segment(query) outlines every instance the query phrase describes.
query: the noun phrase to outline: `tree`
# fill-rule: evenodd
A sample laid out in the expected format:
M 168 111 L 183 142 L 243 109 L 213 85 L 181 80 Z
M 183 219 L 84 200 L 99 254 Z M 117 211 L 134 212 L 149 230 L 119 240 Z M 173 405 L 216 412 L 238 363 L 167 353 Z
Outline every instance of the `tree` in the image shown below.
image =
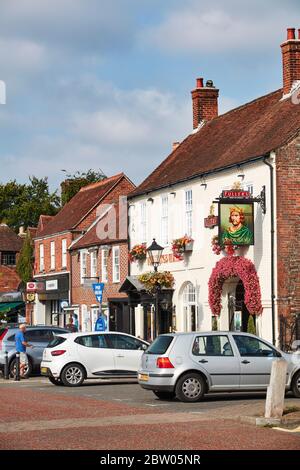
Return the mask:
M 22 247 L 17 264 L 16 270 L 21 279 L 25 284 L 32 279 L 33 269 L 33 246 L 31 238 L 29 234 L 27 234 Z
M 74 175 L 66 174 L 66 180 L 61 183 L 61 202 L 62 206 L 66 204 L 81 188 L 88 185 L 96 182 L 101 181 L 107 177 L 101 170 L 97 171 L 90 169 L 86 172 L 79 173 L 81 172 L 77 171 Z
M 8 225 L 16 230 L 21 226 L 27 227 L 32 226 L 37 226 L 41 214 L 50 215 L 55 215 L 60 207 L 60 199 L 56 192 L 50 193 L 47 177 L 40 179 L 32 175 L 29 179 L 29 184 L 19 184 L 14 180 L 4 184 L 0 184 L 0 222 L 4 222 Z
M 254 321 L 253 315 L 249 315 L 249 317 L 247 327 L 247 331 L 248 333 L 256 335 L 256 329 Z

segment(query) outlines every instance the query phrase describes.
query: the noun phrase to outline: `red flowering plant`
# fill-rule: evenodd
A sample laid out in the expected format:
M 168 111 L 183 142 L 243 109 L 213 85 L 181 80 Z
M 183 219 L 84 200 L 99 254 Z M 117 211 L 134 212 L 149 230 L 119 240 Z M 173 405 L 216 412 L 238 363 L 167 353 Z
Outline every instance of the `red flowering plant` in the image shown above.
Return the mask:
M 130 262 L 133 262 L 141 260 L 145 260 L 146 258 L 147 251 L 146 250 L 146 244 L 137 244 L 131 249 L 128 255 L 129 257 Z
M 222 307 L 221 298 L 223 285 L 226 280 L 233 277 L 239 277 L 243 283 L 245 291 L 245 304 L 250 314 L 255 315 L 259 315 L 262 313 L 261 294 L 259 279 L 254 265 L 252 261 L 243 257 L 237 256 L 228 256 L 230 257 L 225 257 L 218 261 L 211 274 L 208 285 L 209 287 L 209 304 L 213 315 L 220 315 Z
M 194 241 L 192 238 L 186 235 L 180 238 L 172 240 L 172 248 L 173 254 L 176 259 L 181 260 L 183 259 L 183 254 L 186 250 L 186 246 Z
M 213 254 L 214 252 L 216 255 L 220 255 L 223 249 L 228 256 L 233 256 L 238 247 L 239 246 L 233 245 L 231 241 L 228 241 L 226 244 L 222 245 L 219 244 L 219 239 L 217 235 L 213 237 L 211 242 Z

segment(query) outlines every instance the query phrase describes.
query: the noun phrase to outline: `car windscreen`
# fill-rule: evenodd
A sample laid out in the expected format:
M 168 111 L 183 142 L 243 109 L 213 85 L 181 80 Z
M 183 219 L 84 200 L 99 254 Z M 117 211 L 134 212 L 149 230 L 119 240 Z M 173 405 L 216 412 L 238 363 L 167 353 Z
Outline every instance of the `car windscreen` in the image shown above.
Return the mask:
M 56 336 L 48 343 L 47 348 L 52 348 L 58 346 L 67 340 L 65 339 L 67 338 L 59 337 L 61 336 Z
M 174 336 L 158 336 L 149 347 L 146 352 L 148 354 L 158 355 L 165 354 L 168 349 L 174 338 Z

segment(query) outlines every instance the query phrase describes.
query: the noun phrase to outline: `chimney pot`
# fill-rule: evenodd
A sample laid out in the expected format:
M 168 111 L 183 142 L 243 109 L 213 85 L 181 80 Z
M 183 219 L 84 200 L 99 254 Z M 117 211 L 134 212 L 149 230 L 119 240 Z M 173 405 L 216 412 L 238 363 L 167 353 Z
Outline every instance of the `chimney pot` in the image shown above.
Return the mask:
M 287 40 L 294 40 L 295 38 L 295 28 L 287 28 Z
M 283 95 L 287 95 L 289 94 L 294 83 L 295 82 L 300 80 L 300 29 L 298 29 L 298 36 L 296 40 L 295 33 L 295 28 L 287 28 L 287 40 L 281 45 L 282 53 L 283 75 Z
M 218 116 L 218 98 L 219 90 L 214 87 L 211 80 L 207 81 L 205 88 L 203 85 L 203 78 L 198 78 L 196 81 L 196 88 L 191 92 L 192 96 L 193 114 L 193 128 L 197 129 L 200 123 L 212 120 L 213 119 Z

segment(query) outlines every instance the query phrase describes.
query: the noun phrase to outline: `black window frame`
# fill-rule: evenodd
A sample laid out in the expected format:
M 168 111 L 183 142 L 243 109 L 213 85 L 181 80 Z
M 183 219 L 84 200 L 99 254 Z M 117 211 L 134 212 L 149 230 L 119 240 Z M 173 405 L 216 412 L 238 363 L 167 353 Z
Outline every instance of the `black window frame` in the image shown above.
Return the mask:
M 13 251 L 2 251 L 1 254 L 1 265 L 6 266 L 16 266 L 16 255 L 17 253 Z M 13 257 L 13 262 L 8 261 L 10 262 L 5 261 L 6 256 L 7 257 Z
M 111 333 L 107 333 L 107 339 L 110 345 L 110 348 L 115 350 L 117 349 L 127 351 L 133 351 L 144 350 L 143 345 L 146 345 L 148 348 L 148 345 L 142 340 L 138 338 L 132 337 L 122 333 L 117 333 L 115 334 Z M 140 343 L 140 347 L 136 348 L 126 348 L 114 347 L 114 342 L 113 344 L 112 338 L 116 338 L 117 337 L 121 337 Z
M 162 355 L 166 354 L 166 353 L 174 341 L 175 337 L 171 335 L 161 335 L 156 338 L 148 348 L 146 352 L 148 353 L 146 354 L 157 355 Z M 157 347 L 157 344 L 165 340 L 166 340 L 166 342 L 161 349 L 157 350 L 154 348 Z
M 95 335 L 91 334 L 87 334 L 85 335 L 76 337 L 74 341 L 76 343 L 80 345 L 81 346 L 91 349 L 111 349 L 109 340 L 108 339 L 106 334 L 99 334 Z M 81 340 L 88 337 L 94 338 L 99 337 L 99 336 L 103 338 L 104 338 L 105 341 L 107 346 L 106 347 L 94 346 L 92 340 L 92 346 L 88 346 L 84 344 L 81 343 Z
M 260 338 L 256 338 L 251 336 L 245 335 L 233 334 L 233 339 L 237 348 L 240 357 L 246 357 L 255 358 L 255 357 L 259 358 L 282 357 L 280 353 L 274 348 L 270 345 L 266 343 Z M 272 350 L 273 354 L 274 355 L 266 355 L 262 354 L 262 355 L 253 354 L 249 354 L 248 352 L 243 354 L 241 353 L 238 345 L 235 339 L 235 337 L 248 338 L 258 341 L 267 347 L 267 348 Z
M 194 338 L 194 340 L 192 344 L 192 347 L 191 352 L 193 356 L 198 357 L 234 357 L 234 351 L 228 335 L 224 334 L 208 335 L 210 334 L 197 334 Z M 194 345 L 197 338 L 209 338 L 223 337 L 226 338 L 231 350 L 232 354 L 228 355 L 220 354 L 202 353 L 195 354 L 193 351 Z

